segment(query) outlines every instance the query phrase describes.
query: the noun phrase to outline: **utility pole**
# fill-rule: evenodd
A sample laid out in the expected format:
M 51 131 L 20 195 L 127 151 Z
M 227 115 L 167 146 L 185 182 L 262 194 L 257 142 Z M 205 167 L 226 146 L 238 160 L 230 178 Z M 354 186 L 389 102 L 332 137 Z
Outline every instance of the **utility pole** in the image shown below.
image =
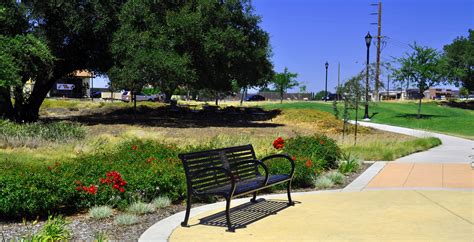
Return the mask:
M 377 42 L 376 63 L 375 89 L 374 92 L 375 101 L 379 101 L 379 96 L 380 76 L 380 64 L 381 44 L 381 37 L 382 17 L 382 2 L 380 2 L 376 4 L 370 4 L 373 6 L 378 6 L 378 13 L 372 13 L 372 15 L 378 14 L 378 22 L 376 23 L 378 27 Z

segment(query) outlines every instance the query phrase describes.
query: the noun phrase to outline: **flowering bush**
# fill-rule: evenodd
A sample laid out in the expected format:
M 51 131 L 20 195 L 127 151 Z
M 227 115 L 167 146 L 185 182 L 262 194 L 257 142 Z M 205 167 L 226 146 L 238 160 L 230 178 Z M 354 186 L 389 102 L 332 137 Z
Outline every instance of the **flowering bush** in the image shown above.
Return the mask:
M 340 149 L 333 140 L 324 135 L 317 135 L 313 136 L 298 136 L 287 140 L 285 144 L 281 149 L 283 153 L 289 154 L 295 162 L 295 173 L 292 185 L 295 187 L 308 187 L 313 186 L 313 181 L 316 176 L 325 170 L 336 167 L 336 161 L 340 155 Z M 289 163 L 283 159 L 274 159 L 267 162 L 270 172 L 274 174 L 287 173 L 289 172 L 291 168 Z
M 130 202 L 138 200 L 149 201 L 158 196 L 166 196 L 175 201 L 183 198 L 186 190 L 184 174 L 178 154 L 186 151 L 170 145 L 166 145 L 151 141 L 130 140 L 105 150 L 100 150 L 94 153 L 84 154 L 70 160 L 57 163 L 53 161 L 49 164 L 28 165 L 21 163 L 8 165 L 4 163 L 0 164 L 0 169 L 3 173 L 0 177 L 0 217 L 9 218 L 35 217 L 39 215 L 45 215 L 57 212 L 62 209 L 80 209 L 94 206 L 107 205 L 114 207 L 125 208 Z M 130 149 L 133 145 L 137 146 L 137 150 Z

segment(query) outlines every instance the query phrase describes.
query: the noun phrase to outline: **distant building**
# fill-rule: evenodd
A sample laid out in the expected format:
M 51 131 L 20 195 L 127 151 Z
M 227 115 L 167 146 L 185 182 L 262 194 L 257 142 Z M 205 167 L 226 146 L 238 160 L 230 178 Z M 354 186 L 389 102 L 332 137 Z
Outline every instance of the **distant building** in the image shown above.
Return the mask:
M 447 99 L 454 98 L 459 96 L 459 91 L 457 90 L 448 89 L 444 88 L 430 88 L 424 92 L 424 95 L 426 99 L 435 100 L 442 100 Z
M 77 98 L 90 97 L 90 92 L 91 80 L 93 77 L 93 73 L 88 71 L 74 71 L 70 76 L 59 79 L 53 86 L 49 93 L 49 97 L 60 97 Z

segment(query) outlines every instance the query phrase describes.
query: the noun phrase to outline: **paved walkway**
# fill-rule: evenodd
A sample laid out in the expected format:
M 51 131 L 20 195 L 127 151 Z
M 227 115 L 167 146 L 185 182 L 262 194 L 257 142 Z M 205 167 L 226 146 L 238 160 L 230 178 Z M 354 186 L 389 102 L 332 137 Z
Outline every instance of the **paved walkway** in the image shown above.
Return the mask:
M 452 189 L 474 189 L 474 169 L 471 168 L 470 164 L 454 164 L 450 163 L 446 164 L 436 163 L 388 163 L 367 185 L 364 189 L 376 189 L 399 188 L 429 188 Z
M 437 163 L 435 162 L 444 163 L 471 163 L 474 159 L 468 156 L 474 155 L 474 141 L 457 137 L 437 133 L 393 126 L 367 122 L 359 122 L 360 125 L 374 128 L 387 131 L 409 135 L 417 137 L 436 137 L 443 141 L 441 145 L 423 152 L 416 153 L 397 159 L 396 162 L 422 162 Z
M 168 239 L 172 242 L 213 241 L 359 241 L 415 241 L 472 241 L 474 234 L 474 218 L 473 209 L 474 193 L 462 191 L 366 191 L 353 193 L 329 193 L 298 195 L 293 196 L 299 203 L 292 207 L 286 207 L 284 194 L 276 199 L 261 200 L 258 204 L 241 206 L 230 216 L 236 225 L 245 225 L 234 233 L 226 232 L 224 215 L 221 208 L 204 213 L 194 217 L 190 220 L 191 227 L 177 227 Z

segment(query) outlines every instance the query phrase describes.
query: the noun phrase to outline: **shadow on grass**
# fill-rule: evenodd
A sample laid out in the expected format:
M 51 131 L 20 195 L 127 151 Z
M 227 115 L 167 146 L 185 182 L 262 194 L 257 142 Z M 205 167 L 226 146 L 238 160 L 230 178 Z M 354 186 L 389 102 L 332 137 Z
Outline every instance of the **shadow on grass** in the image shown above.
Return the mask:
M 284 200 L 266 200 L 262 198 L 257 200 L 257 203 L 253 203 L 249 202 L 242 204 L 236 207 L 230 209 L 231 219 L 232 226 L 236 229 L 246 228 L 247 225 L 251 224 L 271 215 L 274 215 L 283 210 L 289 207 L 288 205 L 288 201 Z M 223 211 L 200 219 L 199 225 L 215 226 L 220 227 L 227 227 L 226 220 L 225 211 Z
M 66 115 L 54 117 L 48 117 L 42 118 L 43 122 L 64 120 L 77 122 L 86 125 L 109 124 L 125 124 L 155 127 L 190 128 L 213 127 L 258 127 L 262 128 L 284 126 L 280 124 L 260 122 L 256 121 L 267 121 L 273 119 L 281 113 L 280 109 L 267 111 L 257 108 L 240 108 L 230 107 L 223 109 L 216 109 L 198 110 L 188 107 L 176 107 L 166 106 L 153 108 L 145 106 L 138 106 L 136 112 L 130 107 L 122 108 L 91 110 L 79 113 L 78 115 Z
M 448 116 L 441 115 L 437 115 L 421 114 L 421 118 L 418 118 L 418 115 L 416 114 L 402 114 L 394 116 L 397 118 L 415 119 L 423 119 L 441 118 L 447 118 Z

